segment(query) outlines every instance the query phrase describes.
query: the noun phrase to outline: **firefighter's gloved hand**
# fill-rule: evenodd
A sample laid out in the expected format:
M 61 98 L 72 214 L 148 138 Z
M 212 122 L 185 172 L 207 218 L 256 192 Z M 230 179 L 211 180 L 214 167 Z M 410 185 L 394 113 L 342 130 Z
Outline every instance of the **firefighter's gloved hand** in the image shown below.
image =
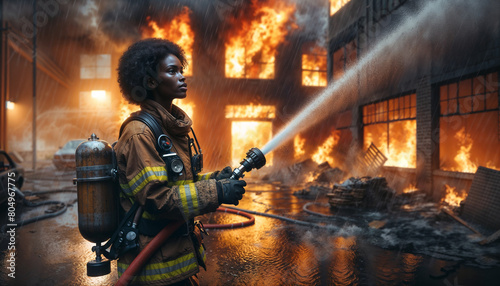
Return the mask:
M 212 176 L 213 179 L 220 180 L 230 178 L 232 174 L 232 170 L 230 166 L 226 166 L 225 168 L 220 171 L 215 171 Z
M 245 192 L 244 187 L 248 184 L 243 180 L 229 179 L 225 178 L 227 179 L 220 180 L 216 182 L 217 187 L 218 197 L 219 204 L 231 204 L 238 205 L 242 197 Z

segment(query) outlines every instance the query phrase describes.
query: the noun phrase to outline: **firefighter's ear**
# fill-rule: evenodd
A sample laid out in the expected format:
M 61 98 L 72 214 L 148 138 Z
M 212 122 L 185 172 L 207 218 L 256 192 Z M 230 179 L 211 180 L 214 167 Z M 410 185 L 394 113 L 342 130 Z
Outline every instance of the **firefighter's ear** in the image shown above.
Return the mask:
M 153 78 L 152 77 L 148 77 L 147 82 L 147 87 L 152 90 L 156 88 L 158 86 L 158 82 Z

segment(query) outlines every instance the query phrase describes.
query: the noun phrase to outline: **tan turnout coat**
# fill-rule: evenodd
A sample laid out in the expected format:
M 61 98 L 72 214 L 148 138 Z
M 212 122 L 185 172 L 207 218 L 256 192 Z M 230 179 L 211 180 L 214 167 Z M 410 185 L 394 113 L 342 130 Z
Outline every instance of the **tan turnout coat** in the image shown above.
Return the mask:
M 142 122 L 135 120 L 128 123 L 115 147 L 117 157 L 119 182 L 122 189 L 120 201 L 124 210 L 128 211 L 134 202 L 138 201 L 145 209 L 140 222 L 151 222 L 158 225 L 167 225 L 170 221 L 181 220 L 188 222 L 198 215 L 214 211 L 219 207 L 215 180 L 211 178 L 213 174 L 198 175 L 195 181 L 192 174 L 189 154 L 188 137 L 192 123 L 187 114 L 173 104 L 172 114 L 155 101 L 147 100 L 141 104 L 141 109 L 147 112 L 161 122 L 165 134 L 171 138 L 173 147 L 171 151 L 177 153 L 185 164 L 183 173 L 176 182 L 169 180 L 165 165 L 155 148 L 156 139 L 152 131 Z M 199 266 L 203 264 L 206 257 L 203 247 L 196 247 L 185 225 L 171 236 L 155 254 L 140 274 L 134 280 L 134 284 L 149 285 L 164 285 L 181 281 L 199 272 Z M 124 254 L 118 261 L 118 274 L 121 275 L 136 256 L 137 252 Z M 140 235 L 141 250 L 153 237 Z

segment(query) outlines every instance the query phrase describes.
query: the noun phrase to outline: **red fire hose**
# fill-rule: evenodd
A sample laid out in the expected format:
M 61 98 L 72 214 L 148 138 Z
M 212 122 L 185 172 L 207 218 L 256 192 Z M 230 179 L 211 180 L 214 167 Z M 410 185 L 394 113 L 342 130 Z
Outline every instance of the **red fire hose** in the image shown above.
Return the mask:
M 235 214 L 243 216 L 249 219 L 249 220 L 243 222 L 228 224 L 204 224 L 204 227 L 208 229 L 229 229 L 248 226 L 254 224 L 255 222 L 255 217 L 245 212 L 237 210 L 221 207 L 220 206 L 217 210 L 218 212 L 222 212 Z
M 185 223 L 182 219 L 169 225 L 162 229 L 151 241 L 138 255 L 124 272 L 115 285 L 118 286 L 123 286 L 128 285 L 141 270 L 150 258 L 163 244 L 169 236 Z M 217 211 L 231 213 L 241 215 L 250 219 L 241 223 L 225 224 L 207 224 L 203 226 L 208 229 L 224 229 L 242 227 L 251 225 L 255 223 L 255 218 L 251 215 L 242 211 L 241 211 L 218 207 Z
M 179 220 L 163 228 L 151 241 L 138 255 L 129 266 L 119 279 L 115 285 L 120 286 L 129 285 L 129 284 L 140 270 L 142 269 L 144 265 L 169 236 L 181 226 L 185 223 L 183 220 Z

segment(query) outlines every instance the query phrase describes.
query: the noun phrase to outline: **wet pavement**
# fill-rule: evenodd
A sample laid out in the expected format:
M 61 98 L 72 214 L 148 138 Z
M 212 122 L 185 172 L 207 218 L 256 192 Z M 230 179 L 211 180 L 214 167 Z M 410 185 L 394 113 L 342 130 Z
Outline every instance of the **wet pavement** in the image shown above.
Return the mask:
M 479 238 L 472 236 L 468 229 L 453 221 L 440 216 L 432 204 L 422 205 L 418 210 L 390 212 L 347 209 L 333 211 L 321 205 L 313 206 L 308 209 L 334 217 L 321 217 L 304 212 L 303 207 L 307 202 L 327 203 L 326 197 L 302 198 L 292 195 L 294 188 L 284 188 L 277 184 L 250 183 L 239 208 L 310 222 L 317 226 L 303 226 L 273 218 L 255 215 L 255 224 L 244 228 L 232 229 L 211 229 L 205 240 L 207 251 L 207 271 L 201 270 L 199 276 L 201 285 L 497 285 L 500 280 L 500 242 L 482 248 L 477 244 Z M 76 189 L 72 184 L 73 172 L 58 172 L 48 167 L 35 174 L 27 175 L 28 180 L 23 192 L 34 189 L 38 192 L 49 190 L 66 190 L 66 192 L 39 195 L 40 200 L 57 200 L 69 204 L 66 212 L 59 216 L 43 220 L 16 229 L 16 245 L 15 278 L 8 277 L 8 262 L 3 251 L 0 285 L 113 285 L 117 280 L 116 261 L 112 261 L 112 272 L 108 275 L 96 278 L 86 277 L 86 263 L 94 258 L 91 248 L 92 244 L 84 240 L 78 232 L 77 219 Z M 205 224 L 219 224 L 246 221 L 245 217 L 217 212 L 200 217 Z M 43 206 L 31 209 L 24 206 L 16 212 L 25 218 L 43 214 L 51 206 Z M 7 248 L 8 236 L 3 233 L 0 245 L 3 250 Z M 384 226 L 379 228 L 369 226 L 372 221 L 384 222 Z M 6 215 L 2 208 L 2 219 Z

